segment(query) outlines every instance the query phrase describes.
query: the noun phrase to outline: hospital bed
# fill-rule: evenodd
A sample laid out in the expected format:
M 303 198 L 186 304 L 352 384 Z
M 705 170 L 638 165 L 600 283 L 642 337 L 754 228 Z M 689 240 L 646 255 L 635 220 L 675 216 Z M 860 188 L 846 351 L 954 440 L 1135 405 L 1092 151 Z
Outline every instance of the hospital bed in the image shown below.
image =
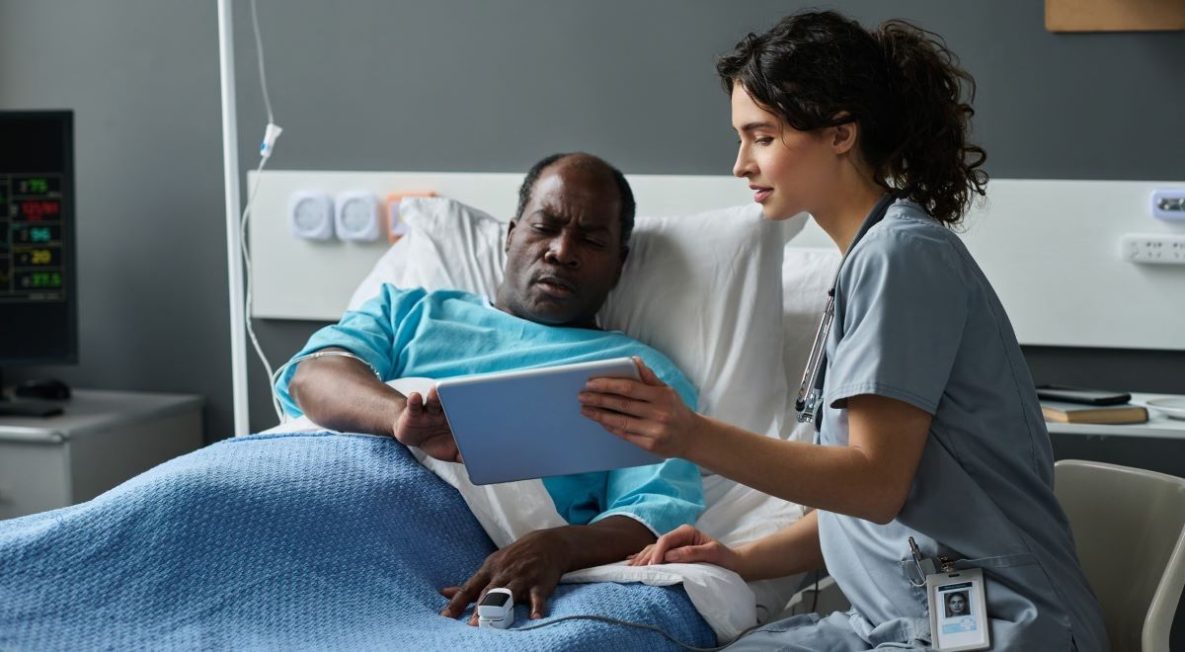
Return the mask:
M 84 504 L 0 524 L 0 649 L 154 648 L 535 649 L 674 648 L 674 644 L 653 631 L 589 620 L 569 620 L 529 631 L 482 631 L 437 615 L 445 602 L 436 589 L 463 582 L 490 552 L 529 530 L 553 524 L 546 509 L 520 509 L 542 494 L 531 482 L 475 488 L 455 465 L 420 459 L 388 438 L 330 434 L 312 423 L 286 423 L 267 433 L 235 438 L 168 462 Z M 599 317 L 603 327 L 623 330 L 669 354 L 701 389 L 701 410 L 772 437 L 810 437 L 790 419 L 788 401 L 839 256 L 830 251 L 786 246 L 803 228 L 804 218 L 769 224 L 752 205 L 701 214 L 638 219 L 631 255 L 620 284 Z M 693 646 L 722 643 L 782 609 L 802 578 L 746 584 L 736 575 L 713 567 L 632 569 L 612 565 L 569 574 L 549 603 L 548 621 L 586 613 L 655 626 Z M 449 199 L 406 200 L 403 215 L 412 232 L 385 253 L 353 294 L 352 305 L 365 300 L 385 281 L 404 286 L 457 287 L 489 295 L 501 271 L 501 222 L 477 209 Z M 758 538 L 801 517 L 801 507 L 770 498 L 716 476 L 706 475 L 707 510 L 697 525 L 730 545 Z

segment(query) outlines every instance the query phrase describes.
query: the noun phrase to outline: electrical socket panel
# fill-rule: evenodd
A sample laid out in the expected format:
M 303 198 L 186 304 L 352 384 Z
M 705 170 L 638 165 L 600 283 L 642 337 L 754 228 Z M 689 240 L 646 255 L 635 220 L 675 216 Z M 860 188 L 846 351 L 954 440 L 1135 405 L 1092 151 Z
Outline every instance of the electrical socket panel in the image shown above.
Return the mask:
M 334 230 L 339 240 L 350 242 L 373 242 L 380 239 L 383 230 L 381 226 L 383 219 L 381 202 L 375 194 L 366 190 L 340 192 L 335 199 L 336 212 Z
M 1150 202 L 1151 211 L 1153 216 L 1162 220 L 1185 221 L 1185 188 L 1166 188 L 1153 191 Z
M 325 192 L 314 190 L 302 190 L 290 194 L 288 202 L 288 221 L 291 234 L 297 238 L 314 241 L 325 241 L 334 238 L 335 208 L 333 198 Z
M 1121 240 L 1122 258 L 1134 263 L 1149 264 L 1168 264 L 1185 265 L 1185 235 L 1157 234 L 1125 234 Z

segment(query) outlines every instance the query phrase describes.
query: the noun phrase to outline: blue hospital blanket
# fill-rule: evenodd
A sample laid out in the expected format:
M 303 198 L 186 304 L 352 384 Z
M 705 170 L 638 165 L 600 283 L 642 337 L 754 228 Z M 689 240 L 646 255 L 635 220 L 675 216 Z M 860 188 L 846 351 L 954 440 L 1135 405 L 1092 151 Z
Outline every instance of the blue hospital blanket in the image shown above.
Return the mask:
M 675 649 L 674 645 L 655 632 L 582 619 L 527 632 L 480 629 L 437 615 L 447 602 L 437 589 L 463 583 L 495 549 L 457 492 L 423 467 L 394 439 L 367 436 L 306 433 L 253 436 L 220 442 L 161 465 L 83 504 L 0 523 L 0 650 L 155 649 L 237 649 L 596 650 Z M 595 614 L 655 624 L 691 645 L 713 645 L 716 639 L 680 588 L 611 584 L 561 585 L 548 603 L 548 620 L 571 614 Z M 526 625 L 526 606 L 518 606 L 516 626 Z

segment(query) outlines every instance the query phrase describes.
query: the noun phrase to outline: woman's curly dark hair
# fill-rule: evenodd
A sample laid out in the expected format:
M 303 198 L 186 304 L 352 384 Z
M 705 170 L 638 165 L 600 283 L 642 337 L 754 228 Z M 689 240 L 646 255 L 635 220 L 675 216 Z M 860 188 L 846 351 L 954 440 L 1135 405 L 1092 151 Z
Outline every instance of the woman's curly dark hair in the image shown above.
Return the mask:
M 871 33 L 856 22 L 830 10 L 789 15 L 763 35 L 749 34 L 717 62 L 717 71 L 728 93 L 739 83 L 756 103 L 779 116 L 792 128 L 805 132 L 855 121 L 860 127 L 858 148 L 879 184 L 923 206 L 935 219 L 948 226 L 958 225 L 976 194 L 982 195 L 989 176 L 982 168 L 987 152 L 968 141 L 975 86 L 973 78 L 962 68 L 941 37 L 901 20 L 890 20 Z

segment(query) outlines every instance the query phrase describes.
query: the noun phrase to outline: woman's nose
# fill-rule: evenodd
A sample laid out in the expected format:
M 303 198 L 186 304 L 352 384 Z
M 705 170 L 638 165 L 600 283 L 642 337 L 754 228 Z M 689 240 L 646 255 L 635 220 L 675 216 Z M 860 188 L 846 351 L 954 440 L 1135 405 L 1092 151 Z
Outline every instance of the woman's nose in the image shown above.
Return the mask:
M 748 155 L 748 149 L 742 144 L 738 149 L 737 157 L 734 163 L 732 172 L 735 177 L 744 178 L 751 176 L 754 171 L 754 167 L 752 161 Z

